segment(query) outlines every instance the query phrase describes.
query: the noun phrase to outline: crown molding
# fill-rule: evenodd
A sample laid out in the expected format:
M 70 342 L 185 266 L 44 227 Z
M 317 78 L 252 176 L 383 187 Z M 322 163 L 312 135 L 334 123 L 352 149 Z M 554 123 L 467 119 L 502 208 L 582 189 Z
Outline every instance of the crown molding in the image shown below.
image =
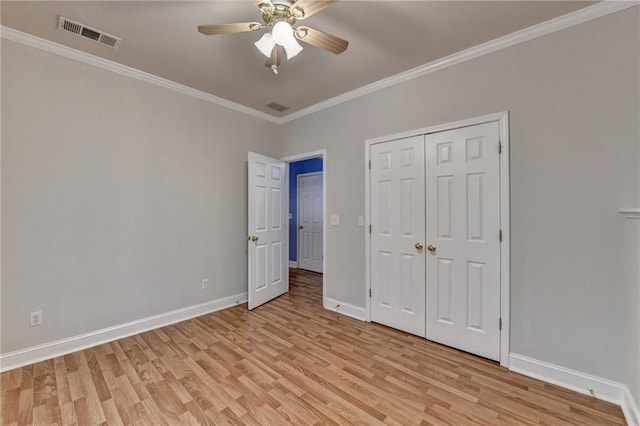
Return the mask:
M 228 100 L 155 75 L 130 67 L 75 49 L 44 39 L 4 26 L 0 26 L 0 38 L 8 40 L 64 57 L 103 69 L 157 86 L 161 87 L 220 106 L 275 123 L 280 124 L 278 118 L 271 115 Z
M 78 50 L 0 25 L 0 38 L 5 39 L 65 57 L 187 95 L 227 108 L 277 124 L 284 124 L 314 113 L 357 98 L 479 57 L 589 21 L 639 5 L 640 0 L 622 1 L 606 0 L 596 4 L 484 43 L 408 70 L 342 94 L 281 117 L 277 117 L 199 90 Z
M 470 48 L 402 72 L 318 103 L 301 110 L 294 112 L 280 118 L 279 123 L 283 124 L 314 113 L 377 91 L 435 72 L 454 65 L 458 64 L 543 36 L 592 20 L 639 5 L 640 1 L 616 1 L 606 0 L 599 3 L 541 23 Z

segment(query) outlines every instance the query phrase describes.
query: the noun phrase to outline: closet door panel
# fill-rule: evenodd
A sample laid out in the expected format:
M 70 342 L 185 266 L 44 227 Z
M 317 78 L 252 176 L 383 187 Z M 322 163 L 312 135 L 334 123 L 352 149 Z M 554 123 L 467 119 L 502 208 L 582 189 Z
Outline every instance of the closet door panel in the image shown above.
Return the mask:
M 376 322 L 424 337 L 425 333 L 425 260 L 424 249 L 417 248 L 424 244 L 425 233 L 424 136 L 419 136 L 371 145 L 371 192 L 370 197 L 372 231 L 371 236 L 371 319 Z
M 426 243 L 429 248 L 426 257 L 426 338 L 498 361 L 500 353 L 500 243 L 499 239 L 500 219 L 500 186 L 498 145 L 499 127 L 497 122 L 493 122 L 426 135 Z

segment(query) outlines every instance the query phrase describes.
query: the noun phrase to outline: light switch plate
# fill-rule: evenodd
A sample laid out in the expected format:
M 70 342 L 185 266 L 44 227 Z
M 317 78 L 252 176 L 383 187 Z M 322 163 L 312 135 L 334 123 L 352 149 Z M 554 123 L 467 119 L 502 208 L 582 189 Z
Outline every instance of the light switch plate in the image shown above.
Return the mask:
M 358 226 L 362 227 L 363 225 L 364 227 L 364 217 L 362 216 L 358 216 Z
M 335 214 L 333 215 L 331 215 L 330 220 L 331 225 L 339 225 L 339 215 Z

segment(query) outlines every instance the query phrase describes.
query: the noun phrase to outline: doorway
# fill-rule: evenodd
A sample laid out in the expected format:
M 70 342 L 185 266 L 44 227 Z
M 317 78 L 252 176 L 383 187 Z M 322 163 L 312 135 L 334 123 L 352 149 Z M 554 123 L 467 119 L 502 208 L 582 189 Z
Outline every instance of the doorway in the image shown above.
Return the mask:
M 288 223 L 288 238 L 289 248 L 288 261 L 290 279 L 302 279 L 307 282 L 309 278 L 316 285 L 321 284 L 323 306 L 326 294 L 325 242 L 326 228 L 326 150 L 320 150 L 312 152 L 282 158 L 286 165 L 286 173 L 288 178 L 289 200 Z
M 323 186 L 323 163 L 322 158 L 312 158 L 289 163 L 289 267 L 303 269 L 319 273 L 323 272 L 322 258 L 323 254 Z
M 294 227 L 295 231 L 291 233 L 291 220 L 293 215 L 289 207 L 290 201 L 289 196 L 291 181 L 289 174 L 292 164 L 295 171 L 296 164 L 304 160 L 315 159 L 322 167 L 321 203 L 316 196 L 316 202 L 322 206 L 321 213 L 315 213 L 322 230 L 316 238 L 321 238 L 322 244 L 316 250 L 316 257 L 320 256 L 322 273 L 308 272 L 317 275 L 321 282 L 323 306 L 326 306 L 326 288 L 324 284 L 326 275 L 326 249 L 324 244 L 326 232 L 326 149 L 312 152 L 277 159 L 251 152 L 248 153 L 248 235 L 247 239 L 248 249 L 247 281 L 248 295 L 248 309 L 251 310 L 289 291 L 289 268 L 298 266 L 289 264 L 289 242 L 292 236 L 296 244 L 296 250 L 292 252 L 297 254 L 297 221 Z M 294 190 L 297 195 L 297 182 Z

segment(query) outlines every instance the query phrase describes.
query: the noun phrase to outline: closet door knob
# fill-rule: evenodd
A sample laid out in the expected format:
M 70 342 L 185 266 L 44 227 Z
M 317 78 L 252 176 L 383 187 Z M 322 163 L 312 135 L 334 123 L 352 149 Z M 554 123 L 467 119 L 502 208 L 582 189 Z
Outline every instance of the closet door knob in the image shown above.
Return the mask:
M 415 248 L 418 250 L 422 250 L 424 246 L 423 245 L 421 242 L 417 242 L 415 245 Z
M 434 244 L 429 244 L 427 248 L 430 252 L 435 252 L 436 250 L 436 246 L 432 245 Z
M 258 241 L 259 237 L 257 236 L 252 236 L 251 239 L 251 241 L 256 242 L 254 241 Z

